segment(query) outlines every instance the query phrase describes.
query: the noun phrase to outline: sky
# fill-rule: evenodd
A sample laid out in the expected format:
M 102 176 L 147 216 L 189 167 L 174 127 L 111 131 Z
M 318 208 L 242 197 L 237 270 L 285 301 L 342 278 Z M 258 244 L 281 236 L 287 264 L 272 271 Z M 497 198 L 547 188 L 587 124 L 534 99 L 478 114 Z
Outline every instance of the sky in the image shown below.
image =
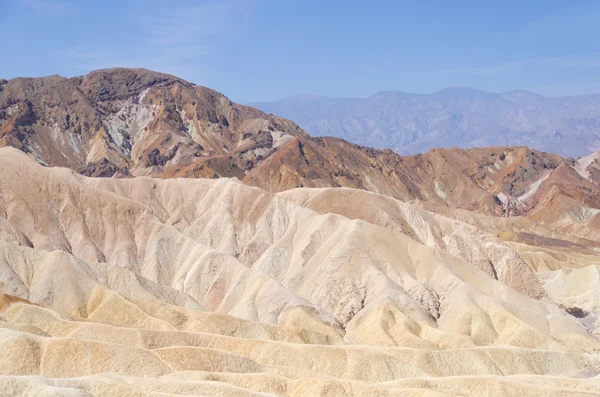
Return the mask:
M 54 74 L 70 77 L 107 67 L 140 67 L 173 74 L 197 84 L 211 87 L 238 102 L 270 101 L 298 94 L 310 94 L 339 97 L 366 97 L 380 91 L 395 90 L 428 94 L 446 87 L 472 87 L 495 92 L 523 89 L 550 96 L 600 93 L 600 1 L 512 1 L 455 1 L 255 0 L 142 0 L 0 0 L 0 78 L 36 77 Z

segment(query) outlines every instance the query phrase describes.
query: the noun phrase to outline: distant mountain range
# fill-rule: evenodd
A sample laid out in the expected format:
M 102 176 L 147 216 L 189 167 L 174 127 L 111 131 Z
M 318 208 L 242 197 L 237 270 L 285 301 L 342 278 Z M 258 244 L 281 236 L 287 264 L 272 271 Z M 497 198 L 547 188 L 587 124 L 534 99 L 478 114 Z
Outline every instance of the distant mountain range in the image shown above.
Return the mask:
M 338 137 L 362 145 L 378 148 L 389 148 L 400 154 L 423 153 L 434 147 L 459 147 L 463 148 L 505 145 L 516 146 L 523 145 L 568 157 L 576 157 L 586 155 L 600 148 L 600 95 L 545 97 L 528 91 L 514 91 L 498 94 L 470 88 L 447 88 L 431 94 L 416 94 L 393 91 L 379 92 L 367 98 L 335 98 L 310 95 L 299 95 L 272 102 L 255 103 L 251 105 L 267 112 L 291 119 L 312 135 Z

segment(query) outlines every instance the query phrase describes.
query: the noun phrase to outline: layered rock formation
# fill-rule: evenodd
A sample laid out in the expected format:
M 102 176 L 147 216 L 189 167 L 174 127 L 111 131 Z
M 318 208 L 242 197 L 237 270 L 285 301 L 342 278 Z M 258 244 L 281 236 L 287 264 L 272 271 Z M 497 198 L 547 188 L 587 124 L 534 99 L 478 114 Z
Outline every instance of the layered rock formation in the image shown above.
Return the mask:
M 331 138 L 311 138 L 288 121 L 231 103 L 219 94 L 174 78 L 145 71 L 109 70 L 74 79 L 14 80 L 2 85 L 2 136 L 0 155 L 0 389 L 0 396 L 481 396 L 584 396 L 600 394 L 600 242 L 597 155 L 575 161 L 525 148 L 504 147 L 468 150 L 435 150 L 423 155 L 404 157 Z M 69 128 L 49 130 L 46 121 L 68 109 Z M 151 106 L 157 106 L 144 128 L 132 121 Z M 182 123 L 192 113 L 194 130 Z
M 292 137 L 306 134 L 294 124 L 281 118 L 266 115 L 258 110 L 234 104 L 221 94 L 204 87 L 199 87 L 173 76 L 140 69 L 109 69 L 93 72 L 85 76 L 68 79 L 57 76 L 33 79 L 21 78 L 11 80 L 0 86 L 0 145 L 16 147 L 28 153 L 43 165 L 68 167 L 90 176 L 166 175 L 183 174 L 199 177 L 243 176 L 246 171 Z
M 587 299 L 573 299 L 558 282 L 577 288 L 579 276 L 562 275 L 564 265 L 536 276 L 537 252 L 521 257 L 523 243 L 508 243 L 476 227 L 385 196 L 354 189 L 296 189 L 275 195 L 230 179 L 90 179 L 65 169 L 44 168 L 13 148 L 3 148 L 0 153 L 2 203 L 1 264 L 3 352 L 0 383 L 10 395 L 42 395 L 59 392 L 65 395 L 153 395 L 159 390 L 170 395 L 341 395 L 478 395 L 488 389 L 510 394 L 541 395 L 548 392 L 574 396 L 600 390 L 599 382 L 588 376 L 600 367 L 600 342 L 596 336 L 597 286 L 591 278 Z M 580 259 L 581 271 L 599 267 L 596 249 L 585 248 L 559 247 L 572 256 L 587 253 L 588 267 Z M 583 308 L 582 319 L 568 313 L 566 305 Z M 524 222 L 518 226 L 538 233 L 539 238 L 550 238 Z M 550 245 L 543 250 L 556 255 L 559 249 Z

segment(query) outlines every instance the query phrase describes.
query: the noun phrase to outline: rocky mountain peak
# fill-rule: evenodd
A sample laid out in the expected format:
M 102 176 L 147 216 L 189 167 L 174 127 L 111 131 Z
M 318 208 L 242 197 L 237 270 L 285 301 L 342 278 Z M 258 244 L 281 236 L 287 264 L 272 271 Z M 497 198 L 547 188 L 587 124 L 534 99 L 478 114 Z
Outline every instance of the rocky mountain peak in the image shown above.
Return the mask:
M 113 68 L 95 71 L 84 76 L 69 78 L 54 76 L 39 78 L 21 78 L 8 81 L 0 93 L 0 142 L 5 146 L 15 146 L 25 151 L 42 164 L 69 167 L 87 174 L 100 169 L 105 177 L 110 170 L 115 170 L 115 175 L 169 175 L 242 176 L 248 168 L 261 161 L 287 138 L 307 134 L 289 121 L 234 103 L 216 91 L 195 85 L 177 77 L 144 69 Z
M 145 90 L 155 87 L 162 87 L 171 85 L 176 83 L 188 87 L 193 87 L 193 84 L 171 75 L 152 71 L 144 69 L 112 68 L 94 71 L 82 77 L 77 77 L 71 80 L 79 82 L 79 88 L 90 99 L 97 102 L 101 102 L 115 100 L 120 100 L 139 95 Z

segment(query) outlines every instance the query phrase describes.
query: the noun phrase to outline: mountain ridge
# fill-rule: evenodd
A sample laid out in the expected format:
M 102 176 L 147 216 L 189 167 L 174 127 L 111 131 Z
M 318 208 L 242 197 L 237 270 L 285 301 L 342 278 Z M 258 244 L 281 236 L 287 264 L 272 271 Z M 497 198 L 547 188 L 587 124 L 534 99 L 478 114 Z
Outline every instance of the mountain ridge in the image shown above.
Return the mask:
M 8 81 L 0 92 L 0 145 L 16 147 L 29 153 L 43 164 L 65 166 L 88 174 L 109 176 L 115 174 L 157 175 L 164 171 L 167 162 L 176 166 L 196 166 L 204 176 L 222 175 L 218 169 L 224 167 L 241 177 L 248 164 L 259 161 L 255 149 L 265 155 L 276 147 L 273 136 L 281 142 L 289 137 L 306 133 L 289 121 L 265 114 L 255 109 L 235 104 L 218 92 L 169 75 L 142 69 L 115 68 L 91 72 L 87 75 L 67 79 L 59 76 L 40 78 L 21 78 Z M 205 161 L 217 155 L 224 157 L 213 168 Z M 235 158 L 229 151 L 241 154 Z
M 144 69 L 113 68 L 91 72 L 87 75 L 67 79 L 59 76 L 10 80 L 0 92 L 0 146 L 13 146 L 27 153 L 42 165 L 70 167 L 83 175 L 109 177 L 150 176 L 164 178 L 182 177 L 203 178 L 235 177 L 244 182 L 274 192 L 301 187 L 351 187 L 386 194 L 405 201 L 417 200 L 499 216 L 537 216 L 540 220 L 555 223 L 560 219 L 549 218 L 550 208 L 562 207 L 581 219 L 584 237 L 589 224 L 595 224 L 596 215 L 585 208 L 600 208 L 594 196 L 599 189 L 597 159 L 592 155 L 578 161 L 566 159 L 522 146 L 501 146 L 477 149 L 432 149 L 427 153 L 411 156 L 401 156 L 388 149 L 375 149 L 336 138 L 311 136 L 291 121 L 234 103 L 220 93 L 173 76 Z M 479 90 L 462 90 L 467 98 L 493 95 Z M 451 88 L 434 94 L 444 100 L 456 90 Z M 552 193 L 553 199 L 542 199 L 541 192 Z M 383 93 L 384 107 L 390 93 Z
M 272 102 L 255 102 L 250 104 L 268 113 L 275 113 L 295 121 L 313 136 L 336 136 L 366 146 L 381 148 L 388 147 L 401 154 L 423 153 L 431 148 L 457 146 L 463 148 L 505 145 L 512 146 L 528 146 L 542 151 L 558 153 L 566 157 L 579 157 L 600 149 L 600 94 L 547 97 L 529 91 L 513 90 L 502 93 L 495 93 L 468 87 L 448 87 L 429 94 L 406 93 L 401 91 L 380 91 L 366 98 L 290 97 Z

